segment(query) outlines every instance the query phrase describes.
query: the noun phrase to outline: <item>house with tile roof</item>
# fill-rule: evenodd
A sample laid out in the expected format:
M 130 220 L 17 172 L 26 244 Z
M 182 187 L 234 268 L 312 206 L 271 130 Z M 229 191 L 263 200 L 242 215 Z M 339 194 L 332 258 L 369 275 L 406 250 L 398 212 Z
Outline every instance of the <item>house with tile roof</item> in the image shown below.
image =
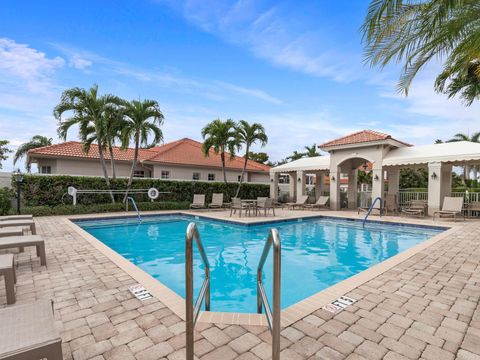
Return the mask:
M 188 138 L 178 140 L 148 149 L 139 149 L 138 163 L 135 172 L 135 176 L 141 178 L 156 178 L 177 180 L 218 181 L 223 181 L 220 156 L 211 151 L 208 158 L 202 153 L 202 143 Z M 99 159 L 99 154 L 97 145 L 92 145 L 89 151 L 85 153 L 82 142 L 72 141 L 34 149 L 28 152 L 28 157 L 31 162 L 37 164 L 38 172 L 42 174 L 54 174 L 92 176 L 102 176 L 102 171 Z M 134 154 L 134 148 L 122 149 L 114 146 L 113 155 L 117 177 L 124 177 L 129 176 Z M 270 167 L 253 161 L 248 161 L 245 180 L 251 183 L 268 183 Z M 226 168 L 227 180 L 233 182 L 238 181 L 244 162 L 244 158 L 236 156 L 232 159 L 227 154 Z M 111 174 L 111 167 L 110 154 L 106 152 L 105 157 L 109 174 Z

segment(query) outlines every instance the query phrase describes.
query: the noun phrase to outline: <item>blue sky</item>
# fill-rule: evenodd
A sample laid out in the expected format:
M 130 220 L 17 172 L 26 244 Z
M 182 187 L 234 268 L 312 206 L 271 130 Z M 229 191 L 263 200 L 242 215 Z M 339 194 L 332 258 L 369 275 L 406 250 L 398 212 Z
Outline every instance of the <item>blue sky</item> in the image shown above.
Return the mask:
M 242 119 L 263 123 L 271 140 L 264 149 L 275 161 L 306 145 L 317 144 L 359 129 L 369 128 L 387 132 L 400 139 L 416 144 L 430 143 L 436 138 L 448 138 L 455 133 L 476 131 L 480 110 L 478 104 L 467 109 L 457 100 L 449 100 L 433 92 L 432 86 L 437 64 L 430 64 L 416 81 L 408 98 L 397 95 L 394 89 L 399 70 L 392 66 L 382 71 L 363 65 L 360 27 L 369 2 L 364 0 L 345 2 L 236 0 L 172 0 L 36 1 L 10 1 L 0 8 L 0 138 L 7 138 L 15 147 L 36 134 L 49 136 L 58 141 L 52 111 L 63 89 L 75 86 L 88 87 L 97 82 L 101 92 L 114 93 L 127 99 L 148 98 L 158 100 L 165 116 L 164 134 L 166 142 L 189 136 L 200 141 L 200 130 L 208 122 L 216 118 Z M 12 169 L 11 161 L 7 161 L 3 168 Z M 69 139 L 76 139 L 73 131 Z

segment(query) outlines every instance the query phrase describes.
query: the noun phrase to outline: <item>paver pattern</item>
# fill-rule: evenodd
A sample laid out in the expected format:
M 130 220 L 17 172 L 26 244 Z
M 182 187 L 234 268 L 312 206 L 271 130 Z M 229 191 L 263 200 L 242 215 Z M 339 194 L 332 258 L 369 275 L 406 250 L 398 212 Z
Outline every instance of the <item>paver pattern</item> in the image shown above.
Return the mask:
M 347 294 L 359 301 L 335 316 L 320 309 L 282 330 L 282 359 L 330 359 L 373 360 L 377 359 L 480 360 L 480 222 L 467 222 L 449 236 Z M 133 297 L 128 290 L 134 280 L 65 224 L 66 220 L 60 217 L 37 218 L 39 232 L 46 240 L 48 267 L 42 267 L 30 249 L 18 255 L 17 304 L 40 298 L 53 298 L 55 305 L 55 315 L 62 337 L 64 359 L 149 360 L 166 359 L 173 360 L 185 358 L 184 322 L 156 298 L 141 302 Z M 266 327 L 197 323 L 195 354 L 201 360 L 266 359 L 271 357 L 270 334 Z M 6 306 L 4 284 L 0 279 L 0 307 Z

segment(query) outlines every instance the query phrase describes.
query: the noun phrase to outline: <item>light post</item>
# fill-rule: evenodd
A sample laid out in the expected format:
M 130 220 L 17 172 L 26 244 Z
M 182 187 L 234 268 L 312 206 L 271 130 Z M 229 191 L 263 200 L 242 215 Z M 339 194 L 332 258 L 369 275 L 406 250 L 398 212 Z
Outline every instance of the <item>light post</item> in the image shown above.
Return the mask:
M 20 212 L 21 192 L 21 185 L 23 181 L 23 175 L 20 170 L 21 169 L 16 169 L 18 170 L 14 172 L 14 176 L 17 187 L 17 213 L 18 215 L 22 212 Z

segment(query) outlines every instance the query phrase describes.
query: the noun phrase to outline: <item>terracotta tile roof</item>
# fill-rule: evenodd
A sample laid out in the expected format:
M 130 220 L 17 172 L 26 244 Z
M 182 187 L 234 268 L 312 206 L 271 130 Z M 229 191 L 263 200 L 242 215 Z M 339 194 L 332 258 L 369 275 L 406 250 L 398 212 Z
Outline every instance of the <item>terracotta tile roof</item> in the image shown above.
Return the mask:
M 325 148 L 337 146 L 365 143 L 385 140 L 390 139 L 394 140 L 407 146 L 411 146 L 410 144 L 394 139 L 391 135 L 371 130 L 363 130 L 329 141 L 324 143 L 318 146 L 320 148 Z
M 204 157 L 201 147 L 202 143 L 186 138 L 149 149 L 139 149 L 139 161 L 149 163 L 162 163 L 210 167 L 221 168 L 220 155 L 215 155 L 212 150 L 209 157 Z M 75 141 L 70 141 L 62 143 L 30 150 L 28 156 L 66 157 L 70 158 L 99 159 L 98 145 L 93 144 L 88 153 L 83 152 L 83 143 Z M 117 147 L 113 147 L 114 160 L 123 161 L 133 161 L 134 149 L 130 148 L 123 150 Z M 244 160 L 242 157 L 236 157 L 231 161 L 227 154 L 226 169 L 242 169 Z M 271 167 L 248 160 L 247 170 L 258 172 L 268 172 Z M 104 158 L 110 160 L 110 155 L 106 151 Z

